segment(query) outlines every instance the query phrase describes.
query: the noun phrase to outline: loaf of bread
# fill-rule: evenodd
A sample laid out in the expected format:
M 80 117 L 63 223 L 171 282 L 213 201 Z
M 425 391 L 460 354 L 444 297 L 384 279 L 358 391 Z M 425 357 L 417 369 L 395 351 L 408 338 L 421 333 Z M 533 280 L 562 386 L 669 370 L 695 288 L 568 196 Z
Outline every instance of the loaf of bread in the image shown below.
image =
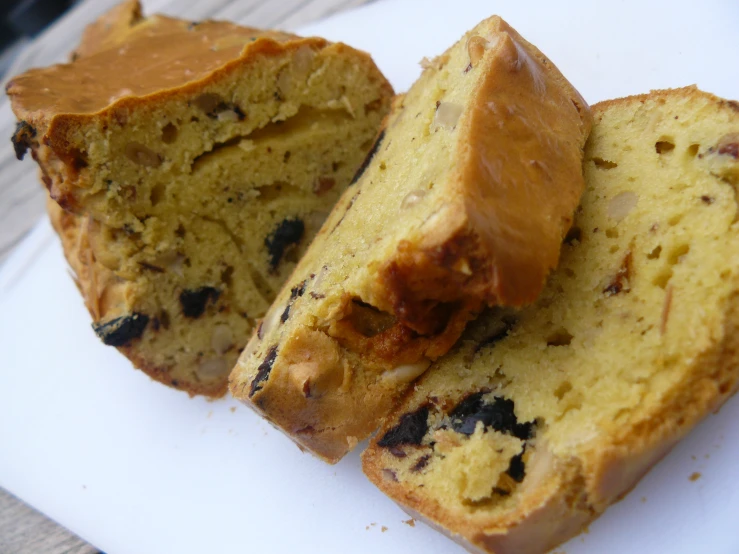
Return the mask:
M 736 188 L 739 183 L 739 105 L 689 87 L 601 103 L 593 107 L 595 122 L 585 155 L 586 193 L 563 247 L 561 262 L 536 304 L 519 311 L 494 308 L 471 325 L 459 344 L 425 374 L 384 425 L 363 456 L 363 470 L 377 486 L 413 514 L 448 534 L 473 552 L 531 554 L 543 552 L 574 535 L 636 484 L 642 475 L 707 414 L 717 409 L 737 388 L 739 377 L 739 236 Z
M 56 206 L 49 208 L 101 340 L 118 348 L 151 377 L 187 392 L 217 396 L 225 394 L 228 374 L 260 318 L 368 152 L 392 98 L 391 87 L 366 53 L 320 39 L 246 28 L 223 22 L 192 23 L 163 16 L 141 17 L 138 2 L 127 2 L 89 27 L 71 63 L 30 71 L 11 80 L 7 90 L 19 122 L 14 142 L 19 158 L 30 148 Z
M 411 381 L 454 344 L 467 322 L 486 304 L 522 305 L 535 299 L 542 288 L 547 272 L 556 265 L 562 240 L 583 190 L 582 153 L 591 122 L 588 106 L 553 64 L 499 17 L 493 17 L 480 23 L 440 57 L 423 63 L 425 71 L 404 97 L 399 97 L 371 153 L 277 299 L 231 375 L 231 393 L 267 417 L 302 446 L 333 463 L 374 430 Z

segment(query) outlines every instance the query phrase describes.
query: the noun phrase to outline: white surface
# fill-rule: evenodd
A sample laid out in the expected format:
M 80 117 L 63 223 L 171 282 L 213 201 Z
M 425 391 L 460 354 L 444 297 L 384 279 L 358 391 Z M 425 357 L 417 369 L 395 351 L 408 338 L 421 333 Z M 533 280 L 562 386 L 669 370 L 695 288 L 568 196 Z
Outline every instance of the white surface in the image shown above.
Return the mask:
M 102 345 L 91 331 L 89 318 L 65 268 L 60 249 L 47 223 L 41 224 L 0 271 L 0 345 L 4 357 L 0 372 L 0 484 L 109 554 L 237 552 L 451 553 L 462 549 L 420 523 L 413 528 L 401 522 L 409 519 L 362 476 L 357 452 L 332 468 L 299 451 L 290 441 L 232 400 L 213 402 L 192 398 L 150 381 L 113 349 Z M 369 50 L 399 90 L 404 90 L 418 74 L 418 59 L 439 53 L 483 17 L 498 12 L 553 59 L 591 103 L 605 98 L 694 83 L 728 98 L 739 98 L 736 58 L 739 2 L 609 2 L 597 8 L 589 2 L 465 2 L 383 2 L 311 27 L 307 30 Z M 640 552 L 736 554 L 739 550 L 739 399 L 733 398 L 718 415 L 711 416 L 642 481 L 631 494 L 590 527 L 590 531 L 556 550 L 570 554 Z M 702 474 L 697 481 L 688 480 L 695 471 Z

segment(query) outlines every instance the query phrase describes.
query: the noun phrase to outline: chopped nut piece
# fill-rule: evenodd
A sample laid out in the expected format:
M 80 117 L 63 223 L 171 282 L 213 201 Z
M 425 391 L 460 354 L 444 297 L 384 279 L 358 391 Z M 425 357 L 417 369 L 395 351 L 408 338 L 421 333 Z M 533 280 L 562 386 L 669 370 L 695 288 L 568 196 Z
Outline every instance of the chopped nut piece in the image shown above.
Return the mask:
M 422 189 L 415 189 L 407 194 L 404 198 L 401 203 L 401 209 L 407 209 L 414 206 L 420 202 L 422 198 L 426 196 L 427 192 Z
M 617 222 L 623 220 L 633 209 L 637 204 L 639 199 L 637 194 L 631 191 L 625 191 L 612 198 L 608 205 L 607 209 L 608 217 L 617 221 Z
M 488 47 L 488 41 L 478 35 L 474 35 L 467 40 L 467 49 L 471 65 L 474 68 L 483 56 L 485 51 Z
M 202 361 L 199 365 L 198 370 L 198 376 L 205 379 L 210 379 L 219 378 L 225 375 L 230 369 L 224 359 L 219 358 Z
M 432 126 L 432 130 L 435 130 L 441 127 L 451 130 L 455 128 L 457 122 L 463 111 L 463 106 L 449 102 L 440 102 L 437 107 Z
M 431 364 L 431 360 L 424 360 L 415 364 L 407 364 L 399 366 L 391 370 L 384 372 L 383 376 L 383 380 L 395 383 L 402 382 L 410 382 L 425 372 Z
M 214 351 L 218 354 L 223 354 L 229 350 L 233 345 L 233 334 L 229 326 L 224 324 L 215 325 L 211 338 L 211 345 Z

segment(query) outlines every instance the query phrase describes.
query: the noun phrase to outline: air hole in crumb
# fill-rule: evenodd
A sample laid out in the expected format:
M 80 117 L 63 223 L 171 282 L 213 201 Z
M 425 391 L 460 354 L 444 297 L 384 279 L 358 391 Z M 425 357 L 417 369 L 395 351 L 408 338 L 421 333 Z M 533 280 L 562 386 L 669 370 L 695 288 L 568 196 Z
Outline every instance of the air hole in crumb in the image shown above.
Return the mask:
M 570 345 L 573 337 L 566 329 L 560 328 L 550 335 L 547 339 L 547 346 L 566 346 Z
M 229 265 L 221 272 L 220 280 L 229 287 L 232 283 L 232 276 L 234 272 L 234 268 Z
M 563 271 L 566 276 L 570 278 L 575 278 L 576 275 L 574 271 L 570 268 L 564 268 Z
M 162 130 L 161 137 L 162 141 L 166 144 L 170 144 L 174 142 L 177 138 L 178 130 L 176 126 L 172 123 L 168 123 L 168 124 L 164 126 Z
M 618 164 L 614 162 L 598 157 L 594 157 L 592 160 L 596 167 L 600 169 L 606 170 L 618 167 Z
M 165 195 L 166 187 L 165 183 L 157 183 L 152 189 L 150 195 L 150 201 L 152 206 L 156 206 L 163 200 Z
M 607 229 L 605 233 L 607 238 L 618 238 L 619 234 L 617 229 L 615 228 L 609 228 L 611 229 Z
M 672 216 L 668 219 L 668 223 L 671 227 L 672 226 L 678 225 L 681 221 L 683 217 L 683 214 L 677 214 Z
M 186 234 L 186 230 L 182 224 L 180 224 L 175 231 L 175 235 L 180 238 L 184 238 Z
M 687 152 L 687 154 L 692 157 L 695 157 L 698 153 L 700 146 L 699 144 L 692 144 L 688 147 Z
M 661 245 L 659 245 L 653 249 L 647 256 L 648 259 L 659 259 L 662 249 Z
M 564 381 L 555 389 L 554 394 L 560 401 L 567 392 L 571 391 L 573 388 L 572 384 L 568 381 Z
M 566 235 L 564 241 L 567 244 L 572 246 L 572 244 L 581 242 L 582 238 L 582 230 L 578 227 L 574 226 L 569 229 Z
M 668 138 L 663 138 L 655 143 L 655 149 L 658 154 L 665 154 L 673 151 L 675 147 L 673 140 Z
M 668 263 L 671 265 L 675 265 L 680 262 L 681 262 L 683 257 L 689 252 L 690 248 L 689 244 L 684 244 L 672 249 L 668 257 Z
M 673 274 L 673 270 L 666 268 L 661 270 L 653 280 L 653 284 L 663 289 L 665 289 L 667 285 Z

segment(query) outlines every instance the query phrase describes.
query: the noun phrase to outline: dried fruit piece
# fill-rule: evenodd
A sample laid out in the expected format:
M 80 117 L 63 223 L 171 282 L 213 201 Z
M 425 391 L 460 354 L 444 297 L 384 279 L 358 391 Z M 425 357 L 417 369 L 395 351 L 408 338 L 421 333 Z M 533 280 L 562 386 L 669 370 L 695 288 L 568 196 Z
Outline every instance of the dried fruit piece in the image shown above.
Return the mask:
M 488 392 L 484 390 L 468 396 L 460 402 L 450 414 L 452 426 L 455 431 L 469 436 L 474 433 L 478 421 L 483 423 L 484 427 L 490 427 L 499 432 L 511 435 L 522 440 L 531 439 L 534 422 L 518 423 L 514 410 L 514 402 L 510 399 L 495 397 L 492 403 L 486 403 L 482 397 Z
M 333 189 L 336 183 L 334 178 L 328 177 L 319 177 L 314 184 L 313 189 L 314 193 L 319 196 Z
M 306 286 L 308 280 L 307 279 L 300 283 L 302 284 L 296 286 L 291 289 L 291 293 L 290 298 L 286 307 L 280 317 L 280 322 L 285 323 L 289 316 L 290 309 L 293 303 L 296 299 L 304 294 Z
M 254 379 L 251 384 L 249 396 L 252 397 L 257 392 L 262 389 L 262 383 L 267 380 L 277 355 L 277 346 L 272 346 L 269 350 L 264 360 L 258 368 L 258 371 Z
M 305 226 L 303 221 L 297 218 L 291 219 L 289 218 L 282 221 L 278 226 L 265 240 L 265 245 L 268 251 L 270 270 L 275 271 L 288 247 L 295 245 L 301 241 L 305 231 Z
M 179 299 L 184 316 L 190 318 L 197 318 L 202 315 L 209 300 L 216 301 L 220 294 L 220 291 L 213 287 L 205 286 L 197 289 L 184 291 L 180 294 Z
M 429 410 L 428 406 L 423 406 L 416 411 L 402 416 L 398 425 L 390 429 L 377 443 L 380 447 L 389 448 L 393 448 L 402 445 L 420 445 L 428 430 L 428 421 Z
M 729 155 L 735 159 L 739 159 L 739 133 L 731 133 L 723 136 L 719 141 L 717 147 L 719 155 Z
M 92 325 L 94 331 L 104 344 L 117 347 L 125 346 L 132 341 L 141 337 L 149 321 L 149 316 L 141 313 L 133 313 L 133 314 L 116 318 L 103 323 L 97 322 Z

